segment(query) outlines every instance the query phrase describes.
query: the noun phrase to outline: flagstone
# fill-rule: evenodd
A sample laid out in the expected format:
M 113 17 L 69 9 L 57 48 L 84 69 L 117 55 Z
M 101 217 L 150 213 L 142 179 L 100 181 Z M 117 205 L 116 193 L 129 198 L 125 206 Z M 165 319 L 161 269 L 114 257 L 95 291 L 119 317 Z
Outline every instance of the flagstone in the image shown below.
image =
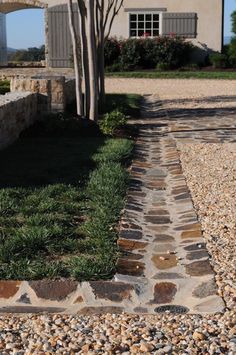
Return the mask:
M 175 284 L 170 282 L 159 282 L 161 283 L 157 283 L 154 288 L 154 299 L 149 303 L 153 304 L 157 304 L 166 303 L 172 302 L 177 291 L 177 288 Z
M 21 283 L 20 281 L 0 281 L 0 298 L 7 299 L 13 297 L 18 291 L 20 287 Z
M 169 269 L 174 267 L 177 266 L 178 262 L 178 260 L 175 255 L 169 254 L 157 254 L 152 257 L 153 264 L 154 263 L 156 267 L 157 268 L 162 270 L 165 269 Z
M 205 260 L 201 261 L 196 261 L 189 264 L 185 265 L 186 272 L 188 275 L 195 276 L 202 276 L 210 274 L 213 274 L 213 271 L 211 266 L 209 262 L 209 260 Z

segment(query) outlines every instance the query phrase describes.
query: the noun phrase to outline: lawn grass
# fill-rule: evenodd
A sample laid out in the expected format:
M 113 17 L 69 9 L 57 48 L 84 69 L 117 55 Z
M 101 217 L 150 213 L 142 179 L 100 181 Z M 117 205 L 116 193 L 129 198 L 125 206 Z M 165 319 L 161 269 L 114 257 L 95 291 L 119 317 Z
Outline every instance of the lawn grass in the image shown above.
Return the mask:
M 0 279 L 9 279 L 28 280 L 48 278 L 69 277 L 79 280 L 93 280 L 110 278 L 114 272 L 118 254 L 116 225 L 123 207 L 129 178 L 126 168 L 130 160 L 133 146 L 133 140 L 119 138 L 108 138 L 101 135 L 79 137 L 66 133 L 63 124 L 61 136 L 59 130 L 47 130 L 45 137 L 42 130 L 38 136 L 36 130 L 32 129 L 21 137 L 15 144 L 0 152 L 1 173 L 0 178 Z M 52 127 L 56 124 L 54 120 Z
M 138 117 L 140 113 L 140 105 L 142 97 L 140 95 L 134 94 L 107 94 L 104 108 L 103 113 L 111 112 L 112 111 L 117 109 L 125 114 L 125 115 L 134 117 Z
M 216 72 L 210 71 L 162 71 L 134 71 L 130 72 L 122 72 L 106 73 L 106 77 L 110 77 L 133 78 L 137 78 L 158 79 L 219 79 L 232 80 L 236 80 L 236 71 L 214 71 Z

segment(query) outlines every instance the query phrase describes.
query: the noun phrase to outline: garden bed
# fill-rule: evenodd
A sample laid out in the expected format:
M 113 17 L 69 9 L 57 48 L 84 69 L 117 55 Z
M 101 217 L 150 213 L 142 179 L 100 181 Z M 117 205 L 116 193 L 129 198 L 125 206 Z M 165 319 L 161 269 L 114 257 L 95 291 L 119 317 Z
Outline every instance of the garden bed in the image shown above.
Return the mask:
M 31 280 L 36 279 L 66 277 L 82 280 L 109 279 L 115 271 L 115 265 L 118 255 L 116 225 L 124 204 L 128 180 L 127 167 L 130 161 L 133 145 L 132 140 L 121 138 L 111 138 L 101 135 L 97 130 L 90 127 L 84 128 L 83 137 L 76 130 L 76 122 L 65 125 L 60 115 L 57 119 L 50 119 L 45 126 L 39 125 L 25 132 L 19 140 L 10 147 L 0 152 L 1 175 L 0 180 L 0 275 L 1 279 Z M 126 99 L 127 103 L 125 107 L 128 114 L 136 106 L 140 97 L 136 95 Z

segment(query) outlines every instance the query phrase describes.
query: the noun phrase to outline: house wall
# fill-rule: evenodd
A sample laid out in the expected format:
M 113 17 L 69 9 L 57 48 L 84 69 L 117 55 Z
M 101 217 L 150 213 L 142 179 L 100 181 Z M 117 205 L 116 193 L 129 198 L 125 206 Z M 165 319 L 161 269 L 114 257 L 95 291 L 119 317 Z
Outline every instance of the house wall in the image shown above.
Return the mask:
M 146 1 L 136 0 L 124 0 L 124 5 L 120 12 L 115 20 L 110 36 L 129 38 L 129 9 L 158 11 L 158 9 L 165 9 L 169 13 L 197 13 L 197 29 L 196 38 L 191 38 L 194 44 L 205 50 L 221 51 L 222 47 L 222 0 L 150 0 Z M 71 44 L 70 35 L 68 27 L 67 4 L 67 0 L 0 0 L 0 12 L 6 13 L 27 8 L 45 8 L 45 36 L 46 56 L 47 66 L 52 67 L 71 67 Z M 0 48 L 3 57 L 5 55 L 4 50 Z
M 196 39 L 192 39 L 193 43 L 203 48 L 206 47 L 211 50 L 217 51 L 221 51 L 222 41 L 222 0 L 150 0 L 146 1 L 136 0 L 125 0 L 124 5 L 114 23 L 111 34 L 113 36 L 121 37 L 125 38 L 129 37 L 129 14 L 128 9 L 137 9 L 139 10 L 151 8 L 151 9 L 166 8 L 168 12 L 184 13 L 188 12 L 193 13 L 193 12 L 197 13 L 198 18 L 197 23 L 197 35 Z

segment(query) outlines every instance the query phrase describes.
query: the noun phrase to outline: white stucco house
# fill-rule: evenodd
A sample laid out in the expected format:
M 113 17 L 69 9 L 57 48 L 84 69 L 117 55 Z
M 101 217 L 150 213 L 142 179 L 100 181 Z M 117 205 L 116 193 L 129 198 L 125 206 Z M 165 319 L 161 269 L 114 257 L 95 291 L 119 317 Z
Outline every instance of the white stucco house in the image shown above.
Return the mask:
M 144 32 L 152 36 L 167 36 L 172 33 L 186 38 L 205 51 L 221 51 L 223 43 L 223 32 L 224 0 L 124 0 L 124 4 L 115 20 L 111 35 L 124 38 L 143 36 Z M 50 67 L 70 67 L 71 44 L 68 26 L 67 9 L 66 0 L 0 0 L 0 65 L 6 65 L 6 47 L 7 49 L 5 14 L 22 9 L 33 8 L 41 8 L 45 9 L 45 37 L 47 64 Z

